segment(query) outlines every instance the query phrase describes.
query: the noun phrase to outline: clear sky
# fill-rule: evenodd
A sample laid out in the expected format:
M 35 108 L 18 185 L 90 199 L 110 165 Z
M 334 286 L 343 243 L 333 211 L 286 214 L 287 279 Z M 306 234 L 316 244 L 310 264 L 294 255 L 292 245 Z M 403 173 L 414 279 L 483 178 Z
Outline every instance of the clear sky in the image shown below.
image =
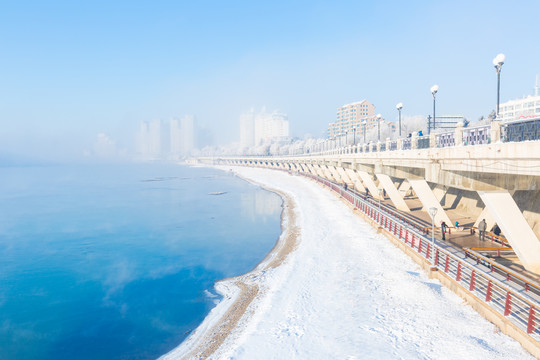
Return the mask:
M 2 4 L 0 15 L 0 152 L 39 153 L 65 151 L 78 154 L 90 146 L 100 131 L 128 148 L 140 121 L 194 114 L 200 123 L 212 129 L 217 142 L 221 144 L 239 140 L 239 113 L 252 107 L 282 110 L 289 115 L 292 135 L 302 137 L 306 132 L 320 137 L 335 117 L 336 107 L 367 98 L 386 119 L 396 120 L 395 103 L 404 102 L 403 115 L 426 115 L 431 113 L 432 99 L 429 88 L 438 83 L 437 114 L 462 114 L 474 121 L 496 107 L 496 74 L 491 61 L 501 51 L 508 57 L 502 71 L 501 102 L 532 93 L 536 74 L 540 73 L 540 1 L 287 1 L 87 1 L 19 1 Z

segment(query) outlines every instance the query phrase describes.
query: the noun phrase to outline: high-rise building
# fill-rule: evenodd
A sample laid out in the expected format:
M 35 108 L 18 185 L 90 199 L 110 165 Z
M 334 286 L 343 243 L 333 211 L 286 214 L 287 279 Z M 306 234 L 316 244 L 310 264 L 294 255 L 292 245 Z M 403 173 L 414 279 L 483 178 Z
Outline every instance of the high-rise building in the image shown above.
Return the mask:
M 242 114 L 240 118 L 240 142 L 242 146 L 247 147 L 255 145 L 258 145 L 272 141 L 277 141 L 285 139 L 289 137 L 289 124 L 288 117 L 286 114 L 275 111 L 272 113 L 267 113 L 264 107 L 259 114 L 255 114 L 253 109 Z
M 172 118 L 170 121 L 170 147 L 171 157 L 175 158 L 179 157 L 182 153 L 181 133 L 180 120 L 176 118 Z
M 377 118 L 375 114 L 375 106 L 365 99 L 364 100 L 344 105 L 337 108 L 336 121 L 329 124 L 328 133 L 328 137 L 332 138 L 355 132 L 358 137 L 363 136 L 364 129 L 367 131 L 377 127 Z M 387 126 L 395 130 L 395 126 L 392 122 L 381 119 L 381 126 Z M 365 126 L 362 122 L 366 122 Z
M 139 137 L 139 150 L 140 154 L 143 159 L 155 159 L 160 158 L 163 152 L 164 140 L 163 136 L 164 128 L 162 123 L 160 119 L 156 119 L 149 122 L 141 122 L 140 126 Z
M 182 119 L 172 118 L 168 125 L 160 120 L 153 120 L 149 122 L 141 122 L 139 134 L 139 152 L 142 160 L 154 160 L 166 158 L 178 159 L 180 157 L 189 155 L 195 147 L 195 117 L 191 115 L 185 115 Z

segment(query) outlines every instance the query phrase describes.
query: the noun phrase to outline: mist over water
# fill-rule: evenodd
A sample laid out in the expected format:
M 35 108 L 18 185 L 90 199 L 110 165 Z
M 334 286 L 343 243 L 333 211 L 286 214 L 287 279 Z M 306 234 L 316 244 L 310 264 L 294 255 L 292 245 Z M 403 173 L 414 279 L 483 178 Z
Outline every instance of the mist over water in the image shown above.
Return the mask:
M 249 271 L 271 250 L 280 232 L 281 198 L 229 174 L 211 169 L 163 165 L 92 165 L 84 166 L 0 167 L 0 359 L 153 359 L 177 346 L 204 318 L 217 301 L 212 287 L 214 281 Z

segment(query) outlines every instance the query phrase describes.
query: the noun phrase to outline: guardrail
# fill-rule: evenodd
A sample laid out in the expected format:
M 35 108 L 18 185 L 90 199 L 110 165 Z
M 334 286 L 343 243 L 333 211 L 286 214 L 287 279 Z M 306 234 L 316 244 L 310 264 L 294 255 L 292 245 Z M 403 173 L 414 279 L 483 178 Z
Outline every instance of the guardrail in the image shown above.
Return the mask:
M 540 289 L 538 285 L 534 285 L 534 292 L 531 281 L 527 281 L 512 272 L 504 271 L 505 277 L 499 279 L 495 276 L 503 267 L 485 259 L 471 259 L 471 252 L 460 257 L 444 249 L 435 243 L 435 247 L 419 228 L 413 226 L 388 209 L 380 208 L 332 182 L 310 174 L 299 173 L 328 187 L 345 199 L 366 216 L 375 222 L 398 240 L 413 250 L 457 283 L 462 289 L 471 294 L 500 314 L 508 318 L 516 325 L 537 340 L 540 340 L 540 330 L 537 325 L 539 320 L 537 310 L 540 306 L 540 302 L 535 298 Z
M 391 140 L 380 142 L 381 146 L 377 150 L 377 144 L 371 141 L 359 144 L 354 136 L 352 143 L 349 138 L 341 137 L 333 139 L 328 139 L 314 144 L 295 147 L 279 153 L 259 155 L 257 156 L 294 156 L 303 155 L 307 156 L 334 155 L 348 153 L 359 153 L 403 150 L 435 148 L 443 148 L 457 146 L 465 146 L 489 144 L 493 141 L 513 142 L 540 140 L 540 117 L 536 117 L 501 123 L 495 120 L 491 124 L 472 127 L 459 127 L 449 132 L 431 134 L 432 138 L 428 135 L 422 136 L 413 135 L 412 138 L 401 138 L 397 140 Z M 490 138 L 495 135 L 495 139 Z
M 477 262 L 477 264 L 481 264 L 489 269 L 492 273 L 496 273 L 502 275 L 505 280 L 510 281 L 523 287 L 525 292 L 530 291 L 534 293 L 535 295 L 540 296 L 540 285 L 529 279 L 502 265 L 495 262 L 479 253 L 478 251 L 486 251 L 482 249 L 478 249 L 464 248 L 465 255 L 470 258 Z M 497 248 L 497 252 L 508 250 L 508 248 L 502 248 L 504 249 Z

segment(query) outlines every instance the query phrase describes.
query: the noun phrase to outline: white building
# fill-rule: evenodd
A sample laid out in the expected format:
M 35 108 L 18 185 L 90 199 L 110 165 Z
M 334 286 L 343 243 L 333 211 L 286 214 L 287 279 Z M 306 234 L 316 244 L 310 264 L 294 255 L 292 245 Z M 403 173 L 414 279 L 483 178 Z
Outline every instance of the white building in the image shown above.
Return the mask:
M 167 158 L 178 159 L 181 157 L 189 155 L 195 147 L 195 117 L 191 115 L 185 115 L 182 119 L 172 118 L 168 125 L 160 120 L 153 120 L 149 122 L 141 122 L 139 134 L 139 152 L 142 160 L 155 160 Z
M 172 118 L 170 121 L 170 151 L 173 158 L 181 156 L 182 150 L 181 137 L 181 133 L 180 120 L 177 118 Z
M 256 116 L 253 109 L 242 114 L 240 118 L 240 142 L 242 146 L 247 147 L 260 145 L 272 141 L 278 141 L 289 137 L 289 124 L 288 117 L 286 114 L 275 111 L 272 113 L 267 113 L 264 107 Z
M 530 118 L 536 117 L 540 116 L 540 100 L 538 75 L 536 79 L 536 84 L 534 94 L 520 99 L 512 100 L 506 102 L 499 105 L 499 119 L 503 121 L 507 121 Z
M 149 160 L 157 159 L 161 157 L 163 152 L 163 143 L 164 141 L 163 136 L 164 128 L 161 120 L 156 119 L 149 122 L 141 122 L 140 126 L 139 137 L 139 151 L 142 159 Z

